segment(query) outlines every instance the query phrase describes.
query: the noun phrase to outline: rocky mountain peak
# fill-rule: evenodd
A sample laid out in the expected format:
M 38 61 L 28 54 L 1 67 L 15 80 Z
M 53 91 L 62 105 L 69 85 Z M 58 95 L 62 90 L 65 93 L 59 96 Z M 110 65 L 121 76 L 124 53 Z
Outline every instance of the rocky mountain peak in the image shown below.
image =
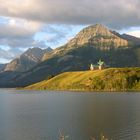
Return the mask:
M 90 38 L 90 37 L 94 37 L 98 35 L 111 35 L 110 32 L 110 30 L 106 28 L 106 27 L 101 24 L 95 24 L 97 25 L 92 25 L 85 28 L 81 31 L 79 33 L 76 37 L 77 37 L 77 38 L 82 36 L 85 35 Z
M 72 39 L 66 44 L 64 46 L 56 48 L 56 49 L 49 54 L 45 54 L 42 59 L 43 61 L 48 59 L 49 58 L 53 57 L 55 55 L 60 55 L 64 54 L 73 49 L 79 48 L 82 47 L 92 47 L 99 50 L 108 50 L 122 48 L 122 49 L 130 47 L 129 46 L 129 42 L 118 33 L 114 31 L 112 31 L 103 25 L 101 24 L 96 24 L 87 27 L 82 30 Z
M 30 48 L 24 53 L 37 53 L 35 52 L 40 51 L 44 50 L 38 47 L 33 47 L 35 48 Z
M 108 29 L 108 28 L 101 24 L 95 24 L 97 25 L 92 25 L 85 28 L 76 35 L 76 37 L 71 40 L 68 44 L 69 47 L 77 46 L 81 46 L 87 44 L 90 46 L 91 46 L 101 49 L 105 49 L 106 51 L 106 49 L 122 47 L 128 46 L 128 41 L 120 37 L 122 35 L 118 36 L 117 35 L 113 33 L 114 32 Z
M 53 50 L 49 47 L 47 49 L 43 49 L 36 47 L 34 48 L 30 48 L 21 55 L 20 56 L 20 57 L 13 60 L 9 63 L 6 66 L 4 70 L 5 71 L 17 71 L 22 72 L 27 70 L 31 68 L 41 61 L 42 58 L 44 54 L 49 52 Z
M 43 49 L 36 47 L 34 48 L 30 48 L 20 56 L 20 59 L 26 59 L 24 58 L 28 59 L 33 60 L 31 61 L 38 62 L 41 58 L 43 54 L 44 56 L 45 51 Z

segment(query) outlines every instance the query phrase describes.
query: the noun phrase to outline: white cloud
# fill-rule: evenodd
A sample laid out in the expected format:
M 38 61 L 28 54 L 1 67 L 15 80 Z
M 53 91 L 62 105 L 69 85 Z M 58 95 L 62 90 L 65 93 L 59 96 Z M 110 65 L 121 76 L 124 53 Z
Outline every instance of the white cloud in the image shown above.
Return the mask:
M 138 37 L 140 38 L 140 30 L 137 30 L 129 32 L 127 34 Z
M 78 1 L 74 0 L 23 0 L 25 1 L 17 0 L 0 0 L 0 15 L 5 16 L 17 17 L 30 20 L 34 20 L 43 22 L 47 23 L 51 23 L 58 24 L 58 23 L 65 24 L 93 24 L 99 22 L 107 25 L 113 27 L 117 28 L 135 26 L 139 26 L 140 18 L 139 12 L 140 2 L 139 0 L 116 0 L 118 1 L 110 0 L 106 0 L 108 1 L 102 0 L 82 0 Z
M 13 48 L 6 50 L 1 46 L 0 47 L 0 63 L 3 59 L 4 62 L 8 62 L 15 58 L 16 57 L 17 57 L 23 52 L 18 48 Z
M 11 18 L 7 18 L 6 21 L 6 23 L 2 24 L 0 24 L 0 45 L 4 45 L 12 47 L 28 47 L 32 46 L 32 44 L 34 41 L 33 37 L 36 33 L 40 31 L 43 26 L 43 24 L 38 22 L 26 20 L 25 19 Z
M 8 23 L 2 26 L 2 29 L 3 27 L 5 31 L 5 29 L 7 30 L 6 28 L 14 34 L 22 35 L 23 33 L 23 35 L 26 34 L 33 34 L 40 30 L 42 28 L 43 24 L 38 22 L 26 20 L 24 19 L 13 18 L 9 18 L 9 19 Z

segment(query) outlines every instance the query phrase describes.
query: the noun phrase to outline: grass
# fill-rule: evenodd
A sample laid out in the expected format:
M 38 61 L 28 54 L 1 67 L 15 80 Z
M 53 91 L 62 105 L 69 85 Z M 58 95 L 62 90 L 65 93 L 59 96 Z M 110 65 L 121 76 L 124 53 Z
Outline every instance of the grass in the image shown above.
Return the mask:
M 140 90 L 140 68 L 109 68 L 109 69 L 90 71 L 84 71 L 70 72 L 66 72 L 54 77 L 54 78 L 37 83 L 29 86 L 24 89 L 44 90 L 46 89 L 55 90 L 66 90 L 85 91 L 117 91 L 136 90 Z

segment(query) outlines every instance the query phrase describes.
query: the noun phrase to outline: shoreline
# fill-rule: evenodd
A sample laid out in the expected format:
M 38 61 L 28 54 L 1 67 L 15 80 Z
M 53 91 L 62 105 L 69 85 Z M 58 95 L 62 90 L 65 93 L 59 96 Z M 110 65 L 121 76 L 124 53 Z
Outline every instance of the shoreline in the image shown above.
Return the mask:
M 16 88 L 16 90 L 20 90 L 31 91 L 55 91 L 62 92 L 60 91 L 65 92 L 79 92 L 88 93 L 86 92 L 91 93 L 96 93 L 94 92 L 99 93 L 109 93 L 109 94 L 117 92 L 118 93 L 125 93 L 123 94 L 128 93 L 135 93 L 140 92 L 139 88 L 138 90 L 118 90 L 114 91 L 104 90 L 82 90 L 78 89 L 80 90 L 76 89 L 78 90 L 74 89 L 69 89 L 71 90 L 63 89 L 32 89 L 20 88 Z

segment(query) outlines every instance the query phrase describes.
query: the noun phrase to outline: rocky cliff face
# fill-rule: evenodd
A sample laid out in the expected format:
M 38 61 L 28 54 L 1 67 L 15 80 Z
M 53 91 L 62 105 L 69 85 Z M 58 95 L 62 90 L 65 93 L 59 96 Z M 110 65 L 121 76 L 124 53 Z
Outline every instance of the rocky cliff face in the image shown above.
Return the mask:
M 46 53 L 51 51 L 52 49 L 50 48 L 43 50 L 39 48 L 31 48 L 29 49 L 25 52 L 18 58 L 14 59 L 14 60 L 7 64 L 4 70 L 5 71 L 15 71 L 22 72 L 28 70 L 34 66 L 38 63 L 39 63 L 42 58 L 42 56 Z
M 100 24 L 96 24 L 85 28 L 81 31 L 72 39 L 65 45 L 56 49 L 51 53 L 49 54 L 45 54 L 43 57 L 43 61 L 49 58 L 54 56 L 55 55 L 60 55 L 68 52 L 69 50 L 77 48 L 86 46 L 89 47 L 93 47 L 100 50 L 106 50 L 122 48 L 127 48 L 129 44 L 127 40 L 123 39 L 120 34 L 115 32 L 115 33 L 104 26 Z
M 122 38 L 121 37 L 114 34 L 112 34 L 114 33 L 102 25 L 100 24 L 95 24 L 97 25 L 90 26 L 84 29 L 76 35 L 76 37 L 69 42 L 68 45 L 69 47 L 72 46 L 76 45 L 79 46 L 86 44 L 89 44 L 89 46 L 93 46 L 98 48 L 101 49 L 108 49 L 113 48 L 124 47 L 128 46 L 128 41 Z

